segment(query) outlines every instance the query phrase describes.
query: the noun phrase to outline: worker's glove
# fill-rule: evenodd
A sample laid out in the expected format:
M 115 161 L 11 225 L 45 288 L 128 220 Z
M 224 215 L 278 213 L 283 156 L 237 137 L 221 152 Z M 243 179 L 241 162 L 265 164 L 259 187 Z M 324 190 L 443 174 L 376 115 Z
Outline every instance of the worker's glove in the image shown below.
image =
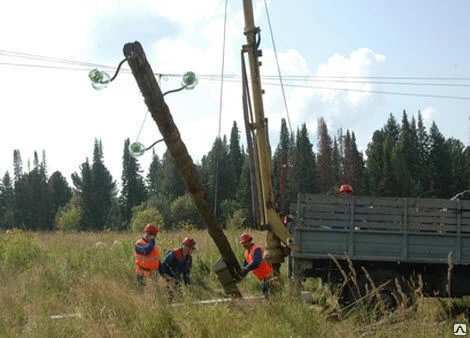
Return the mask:
M 242 267 L 241 270 L 241 276 L 244 277 L 248 274 L 249 270 L 245 267 Z

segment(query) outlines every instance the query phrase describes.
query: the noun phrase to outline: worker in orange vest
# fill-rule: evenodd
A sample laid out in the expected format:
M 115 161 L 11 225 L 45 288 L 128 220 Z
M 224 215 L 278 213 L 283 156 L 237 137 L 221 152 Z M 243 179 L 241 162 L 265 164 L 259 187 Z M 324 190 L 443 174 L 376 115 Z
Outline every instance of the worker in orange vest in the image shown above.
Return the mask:
M 273 269 L 270 263 L 267 262 L 264 257 L 264 248 L 260 245 L 255 244 L 251 235 L 247 233 L 243 233 L 240 237 L 240 244 L 242 244 L 245 249 L 244 259 L 242 263 L 242 267 L 241 272 L 243 276 L 246 276 L 251 270 L 255 276 L 262 282 L 262 291 L 267 298 L 272 292 L 270 282 L 273 277 Z
M 149 223 L 145 226 L 144 231 L 143 237 L 136 241 L 134 247 L 135 264 L 137 265 L 135 272 L 137 277 L 138 282 L 141 287 L 145 286 L 145 277 L 152 275 L 156 275 L 160 268 L 160 253 L 158 248 L 155 243 L 155 240 L 158 233 L 158 230 L 154 224 Z

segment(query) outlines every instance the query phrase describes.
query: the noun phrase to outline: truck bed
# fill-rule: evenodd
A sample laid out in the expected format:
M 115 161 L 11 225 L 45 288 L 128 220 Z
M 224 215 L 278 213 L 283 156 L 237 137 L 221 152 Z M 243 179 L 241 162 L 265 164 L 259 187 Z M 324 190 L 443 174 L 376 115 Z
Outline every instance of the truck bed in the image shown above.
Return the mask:
M 433 199 L 368 197 L 368 196 L 341 197 L 311 194 L 299 194 L 296 209 L 295 221 L 292 229 L 294 244 L 293 258 L 300 260 L 322 259 L 334 257 L 338 259 L 344 258 L 346 253 L 352 260 L 405 262 L 414 263 L 439 263 L 470 264 L 470 201 Z

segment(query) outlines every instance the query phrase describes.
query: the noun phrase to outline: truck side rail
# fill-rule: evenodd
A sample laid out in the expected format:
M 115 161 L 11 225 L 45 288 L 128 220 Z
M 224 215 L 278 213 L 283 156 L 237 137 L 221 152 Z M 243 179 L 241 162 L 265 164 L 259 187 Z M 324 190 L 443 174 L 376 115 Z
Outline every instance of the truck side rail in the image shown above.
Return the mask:
M 346 254 L 352 259 L 364 260 L 440 263 L 446 263 L 450 260 L 455 264 L 470 264 L 470 201 L 433 199 L 372 197 L 365 196 L 342 197 L 312 194 L 298 194 L 297 209 L 293 228 L 294 234 L 294 259 L 310 259 L 334 257 L 341 258 Z

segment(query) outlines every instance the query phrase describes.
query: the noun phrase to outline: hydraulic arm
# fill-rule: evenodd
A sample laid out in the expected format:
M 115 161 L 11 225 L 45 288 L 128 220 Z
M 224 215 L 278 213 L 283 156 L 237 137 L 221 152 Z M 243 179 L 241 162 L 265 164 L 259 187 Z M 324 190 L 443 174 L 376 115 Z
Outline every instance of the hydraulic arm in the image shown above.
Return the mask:
M 264 115 L 260 74 L 260 63 L 259 58 L 263 55 L 259 48 L 260 40 L 260 29 L 254 25 L 252 0 L 243 0 L 245 19 L 245 32 L 247 43 L 243 46 L 242 55 L 243 91 L 245 124 L 247 136 L 247 147 L 250 158 L 251 176 L 254 212 L 258 228 L 267 230 L 266 241 L 266 248 L 267 258 L 273 265 L 274 270 L 278 273 L 280 266 L 289 250 L 288 247 L 291 235 L 282 221 L 276 208 L 273 191 L 271 150 L 269 140 L 268 120 Z M 251 82 L 249 83 L 245 68 L 245 53 L 248 57 Z

